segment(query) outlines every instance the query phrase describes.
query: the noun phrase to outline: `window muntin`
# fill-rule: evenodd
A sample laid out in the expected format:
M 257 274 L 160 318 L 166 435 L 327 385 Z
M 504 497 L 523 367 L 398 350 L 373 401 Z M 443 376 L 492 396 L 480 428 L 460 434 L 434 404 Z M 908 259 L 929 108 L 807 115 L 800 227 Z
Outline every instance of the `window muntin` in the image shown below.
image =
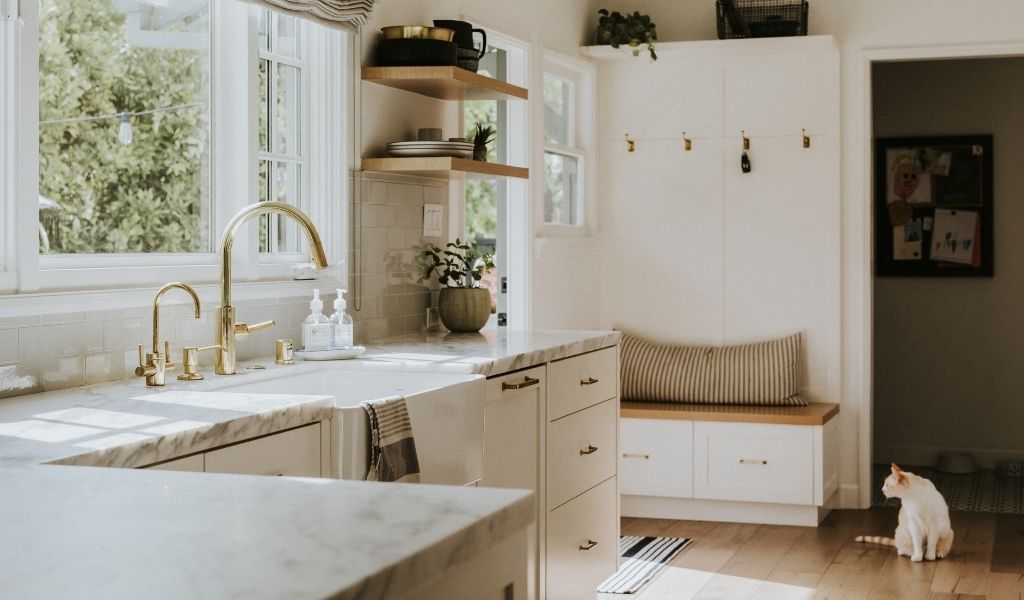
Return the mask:
M 40 254 L 101 254 L 209 252 L 211 248 L 211 145 L 210 8 L 207 0 L 185 0 L 165 8 L 134 0 L 41 0 L 39 10 L 39 243 Z
M 577 148 L 576 129 L 578 114 L 576 99 L 576 81 L 549 73 L 545 73 L 543 90 L 544 108 L 544 194 L 543 217 L 545 225 L 578 227 L 583 224 L 581 175 L 583 166 L 583 152 Z
M 295 18 L 263 10 L 260 17 L 259 38 L 259 163 L 259 197 L 261 201 L 271 200 L 284 202 L 300 207 L 304 206 L 303 178 L 307 169 L 303 150 L 302 80 L 304 64 L 301 60 L 299 38 L 300 25 Z M 259 249 L 261 253 L 298 253 L 300 238 L 296 224 L 287 218 L 276 215 L 263 215 L 260 220 L 260 236 Z

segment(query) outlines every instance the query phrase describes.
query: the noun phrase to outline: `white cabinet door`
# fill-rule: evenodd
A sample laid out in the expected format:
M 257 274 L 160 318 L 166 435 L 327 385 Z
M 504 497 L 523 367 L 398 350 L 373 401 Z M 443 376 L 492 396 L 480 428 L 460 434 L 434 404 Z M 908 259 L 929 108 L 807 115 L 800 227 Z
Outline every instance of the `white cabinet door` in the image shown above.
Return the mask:
M 620 420 L 620 485 L 622 495 L 635 495 L 686 498 L 693 498 L 693 422 L 680 420 L 643 419 L 624 418 Z
M 627 153 L 624 142 L 603 140 L 601 178 L 604 189 L 602 231 L 607 238 L 602 269 L 610 315 L 616 327 L 634 334 L 654 339 L 684 341 L 699 344 L 721 344 L 723 287 L 722 271 L 723 249 L 722 174 L 721 139 L 694 140 L 693 151 L 684 152 L 678 141 L 638 142 L 635 153 Z M 662 112 L 644 116 L 656 122 L 666 117 Z M 681 98 L 675 98 L 680 105 L 686 104 Z
M 593 489 L 551 512 L 548 517 L 547 554 L 547 600 L 577 600 L 594 598 L 596 586 L 616 571 L 618 559 L 618 535 L 617 519 L 608 517 L 615 514 L 617 505 L 617 487 L 615 478 L 611 478 Z
M 814 427 L 799 425 L 774 425 L 743 423 L 694 422 L 694 497 L 708 499 L 812 505 L 815 501 L 814 486 Z
M 830 39 L 807 39 L 803 48 L 792 47 L 782 52 L 753 53 L 725 61 L 724 81 L 724 136 L 738 137 L 743 129 L 751 138 L 755 147 L 760 145 L 759 136 L 785 135 L 799 145 L 802 128 L 812 135 L 831 134 L 838 128 L 839 84 L 838 51 Z
M 321 426 L 319 422 L 309 425 L 210 451 L 205 454 L 205 472 L 282 476 L 321 477 Z
M 544 410 L 546 399 L 546 366 L 535 368 L 489 379 L 486 383 L 486 401 L 484 409 L 484 436 L 483 471 L 479 486 L 527 489 L 535 492 L 537 523 L 528 529 L 528 546 L 527 597 L 532 600 L 539 599 L 544 551 L 542 543 L 544 527 L 543 479 L 540 461 L 544 454 Z
M 143 468 L 158 470 L 200 472 L 204 472 L 204 455 L 201 453 L 149 466 Z
M 603 120 L 616 135 L 614 139 L 601 140 L 602 143 L 624 143 L 624 133 L 643 140 L 658 138 L 670 142 L 670 146 L 679 149 L 683 131 L 693 139 L 697 147 L 705 140 L 720 134 L 722 118 L 722 62 L 719 58 L 705 56 L 698 58 L 651 61 L 644 59 L 603 63 L 599 75 L 602 81 L 600 110 Z M 640 149 L 649 148 L 649 141 L 640 141 Z
M 813 400 L 827 400 L 833 397 L 826 391 L 838 385 L 839 309 L 840 295 L 838 222 L 840 217 L 837 185 L 838 171 L 835 144 L 817 144 L 805 150 L 796 139 L 778 138 L 761 141 L 751 153 L 753 171 L 747 175 L 739 172 L 739 151 L 726 155 L 724 263 L 724 343 L 744 343 L 804 332 L 804 386 Z
M 546 392 L 545 377 L 545 366 L 488 380 L 484 413 L 484 452 L 483 473 L 479 486 L 527 489 L 538 492 L 538 475 L 541 440 L 539 422 Z

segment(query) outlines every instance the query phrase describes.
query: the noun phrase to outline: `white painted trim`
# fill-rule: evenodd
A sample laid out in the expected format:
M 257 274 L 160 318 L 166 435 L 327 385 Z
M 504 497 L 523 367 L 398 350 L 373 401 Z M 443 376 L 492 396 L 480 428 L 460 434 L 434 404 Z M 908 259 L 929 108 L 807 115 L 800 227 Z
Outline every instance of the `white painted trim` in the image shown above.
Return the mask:
M 0 312 L 5 318 L 32 317 L 43 315 L 77 313 L 105 310 L 151 309 L 155 289 L 147 288 L 46 292 L 0 296 Z M 234 283 L 232 298 L 237 302 L 266 300 L 275 303 L 311 297 L 313 289 L 330 290 L 341 286 L 339 280 L 326 279 L 295 281 L 275 281 Z M 204 305 L 215 306 L 219 304 L 220 286 L 214 283 L 194 286 Z M 168 299 L 168 304 L 183 303 L 184 299 Z
M 951 60 L 969 58 L 990 58 L 1024 56 L 1024 42 L 974 45 L 869 47 L 861 51 L 859 64 L 860 72 L 855 82 L 863 92 L 860 106 L 862 154 L 863 166 L 858 184 L 860 189 L 851 200 L 859 201 L 864 226 L 860 232 L 864 250 L 859 262 L 859 272 L 844 273 L 844 284 L 854 280 L 863 283 L 861 326 L 859 331 L 844 332 L 850 339 L 859 340 L 862 345 L 861 360 L 859 382 L 862 400 L 858 411 L 858 486 L 843 484 L 840 489 L 842 506 L 869 507 L 871 503 L 873 434 L 873 303 L 874 275 L 872 262 L 873 248 L 872 194 L 873 158 L 872 96 L 872 62 L 924 60 Z M 851 344 L 845 337 L 843 343 L 844 354 Z
M 655 47 L 659 57 L 691 57 L 748 55 L 752 54 L 765 55 L 780 53 L 805 52 L 814 52 L 816 46 L 824 51 L 835 52 L 839 46 L 832 35 L 816 35 L 812 36 L 737 39 L 731 40 L 712 40 L 673 42 L 656 42 Z M 644 53 L 636 57 L 627 49 L 616 49 L 606 45 L 581 47 L 580 51 L 581 55 L 601 61 L 652 60 Z
M 711 521 L 817 527 L 831 509 L 810 505 L 798 505 L 697 499 L 687 499 L 643 496 L 621 495 L 621 515 L 625 517 L 635 517 L 681 520 Z

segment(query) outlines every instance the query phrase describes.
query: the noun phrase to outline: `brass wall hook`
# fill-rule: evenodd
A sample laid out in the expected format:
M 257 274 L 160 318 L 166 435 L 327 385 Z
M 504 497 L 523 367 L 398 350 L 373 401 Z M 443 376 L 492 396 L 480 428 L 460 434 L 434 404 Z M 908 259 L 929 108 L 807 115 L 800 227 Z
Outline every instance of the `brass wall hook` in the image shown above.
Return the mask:
M 625 137 L 627 145 L 627 151 L 631 153 L 635 151 L 635 141 L 630 138 L 628 133 L 626 132 Z
M 750 138 L 746 137 L 745 130 L 741 130 L 742 143 L 742 147 L 745 151 L 750 149 Z
M 810 148 L 811 143 L 810 136 L 806 133 L 806 129 L 802 129 L 802 142 L 803 148 Z
M 686 136 L 686 131 L 682 132 L 683 147 L 685 151 L 692 151 L 692 140 Z

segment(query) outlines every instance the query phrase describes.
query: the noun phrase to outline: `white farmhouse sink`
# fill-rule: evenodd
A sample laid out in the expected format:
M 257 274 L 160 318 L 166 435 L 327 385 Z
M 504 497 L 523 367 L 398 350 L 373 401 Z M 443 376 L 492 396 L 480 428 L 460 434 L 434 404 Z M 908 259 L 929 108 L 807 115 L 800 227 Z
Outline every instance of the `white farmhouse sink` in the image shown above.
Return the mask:
M 400 396 L 405 398 L 412 426 L 423 483 L 465 485 L 473 483 L 481 477 L 483 443 L 484 377 L 477 375 L 382 371 L 359 371 L 347 366 L 325 364 L 318 370 L 296 372 L 218 388 L 225 391 L 276 394 L 329 395 L 335 398 L 337 407 L 332 422 L 332 476 L 344 479 L 363 479 L 368 469 L 369 445 L 369 420 L 359 402 Z

